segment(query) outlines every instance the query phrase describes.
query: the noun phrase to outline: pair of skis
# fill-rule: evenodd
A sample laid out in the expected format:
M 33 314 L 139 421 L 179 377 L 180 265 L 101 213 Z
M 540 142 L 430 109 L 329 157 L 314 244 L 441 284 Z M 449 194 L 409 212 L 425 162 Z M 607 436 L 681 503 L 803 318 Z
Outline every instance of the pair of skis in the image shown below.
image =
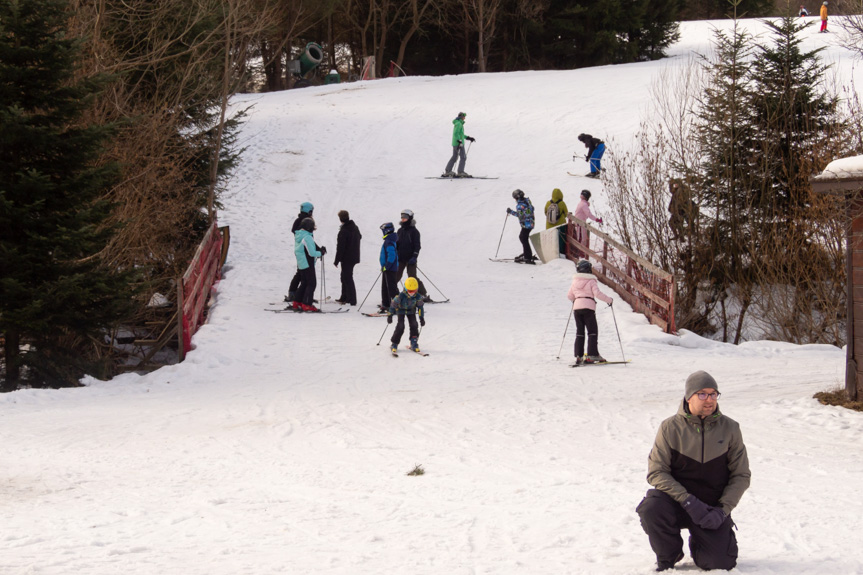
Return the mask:
M 406 346 L 406 348 L 415 353 L 421 356 L 426 357 L 429 355 L 428 353 L 411 349 L 410 346 Z M 393 357 L 399 357 L 398 352 L 391 349 L 390 350 Z
M 570 364 L 570 367 L 575 368 L 579 367 L 596 366 L 609 365 L 622 364 L 626 364 L 631 362 L 631 360 L 627 360 L 623 361 L 611 361 L 588 363 L 582 363 L 580 364 L 576 363 Z

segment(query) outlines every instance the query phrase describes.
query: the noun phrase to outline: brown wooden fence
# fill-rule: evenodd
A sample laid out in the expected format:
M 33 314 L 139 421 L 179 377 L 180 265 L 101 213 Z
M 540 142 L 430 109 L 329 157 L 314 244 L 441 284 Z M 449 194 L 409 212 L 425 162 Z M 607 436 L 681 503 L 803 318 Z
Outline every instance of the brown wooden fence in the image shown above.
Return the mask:
M 179 353 L 181 361 L 187 352 L 192 349 L 191 342 L 192 337 L 203 323 L 206 317 L 205 310 L 208 299 L 217 282 L 220 278 L 221 264 L 223 260 L 223 234 L 214 222 L 200 244 L 184 275 L 178 283 L 178 326 L 180 346 Z
M 658 326 L 668 333 L 675 333 L 674 306 L 676 287 L 673 276 L 623 246 L 607 235 L 584 221 L 574 217 L 570 213 L 567 227 L 566 256 L 571 260 L 588 259 L 593 265 L 593 272 L 602 283 L 610 287 L 636 311 L 645 315 L 650 322 Z

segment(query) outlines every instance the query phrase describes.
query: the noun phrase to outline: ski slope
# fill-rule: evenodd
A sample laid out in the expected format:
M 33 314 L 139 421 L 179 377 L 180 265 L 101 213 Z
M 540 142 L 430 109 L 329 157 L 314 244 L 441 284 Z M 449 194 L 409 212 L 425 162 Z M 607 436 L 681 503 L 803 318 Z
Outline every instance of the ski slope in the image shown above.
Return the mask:
M 734 347 L 686 333 L 667 336 L 620 302 L 598 310 L 600 352 L 609 360 L 632 359 L 631 364 L 572 369 L 573 324 L 557 359 L 568 317 L 567 289 L 575 266 L 563 260 L 535 267 L 488 261 L 520 253 L 517 222 L 506 218 L 513 188 L 523 189 L 540 211 L 556 186 L 573 211 L 581 188 L 593 191 L 593 213 L 605 214 L 602 182 L 565 175 L 588 171 L 577 135 L 584 132 L 628 145 L 648 105 L 648 89 L 664 68 L 688 65 L 691 52 L 709 50 L 710 22 L 684 23 L 681 41 L 664 61 L 578 70 L 390 79 L 235 98 L 237 107 L 252 107 L 240 140 L 248 149 L 225 198 L 219 224 L 231 226 L 231 252 L 208 325 L 201 329 L 185 362 L 142 376 L 132 374 L 60 391 L 26 390 L 0 396 L 0 497 L 4 527 L 0 540 L 0 574 L 134 574 L 235 575 L 300 574 L 648 574 L 655 560 L 634 510 L 646 490 L 647 456 L 660 422 L 676 412 L 688 374 L 703 368 L 719 381 L 722 412 L 740 422 L 751 460 L 752 485 L 734 513 L 741 554 L 736 572 L 754 575 L 863 574 L 863 502 L 854 490 L 863 476 L 863 414 L 819 405 L 811 394 L 844 384 L 844 349 L 757 341 Z M 362 262 L 354 269 L 358 292 L 369 311 L 379 300 L 379 225 L 412 208 L 424 243 L 418 263 L 431 296 L 452 303 L 429 306 L 419 346 L 431 356 L 388 354 L 386 321 L 351 313 L 326 315 L 274 314 L 263 310 L 283 298 L 295 269 L 290 227 L 303 201 L 314 202 L 318 243 L 331 249 L 325 260 L 327 294 L 338 298 L 338 271 L 332 264 L 340 210 L 347 209 L 363 233 Z M 468 154 L 467 172 L 499 180 L 427 181 L 442 171 L 450 153 L 451 121 L 459 111 L 467 112 L 466 133 L 476 138 Z M 806 47 L 826 46 L 825 55 L 847 82 L 856 74 L 853 57 L 810 28 Z M 697 571 L 688 555 L 677 568 Z M 426 475 L 406 476 L 418 464 Z

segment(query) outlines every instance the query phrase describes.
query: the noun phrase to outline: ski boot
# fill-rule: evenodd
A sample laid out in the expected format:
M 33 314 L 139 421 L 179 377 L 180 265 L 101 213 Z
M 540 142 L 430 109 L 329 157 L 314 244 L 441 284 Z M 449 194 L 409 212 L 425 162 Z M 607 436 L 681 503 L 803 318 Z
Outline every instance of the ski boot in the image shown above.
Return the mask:
M 606 359 L 599 355 L 587 355 L 584 362 L 587 364 L 592 364 L 605 363 Z
M 309 305 L 301 304 L 302 311 L 307 312 L 320 312 L 321 310 L 313 305 Z
M 410 337 L 410 343 L 409 348 L 410 350 L 418 353 L 420 352 L 420 348 L 418 346 L 418 338 L 414 337 Z
M 456 174 L 454 172 L 450 171 L 446 171 L 440 175 L 443 178 L 451 178 L 455 177 Z
M 576 366 L 580 366 L 584 364 L 585 362 L 584 356 L 579 356 L 576 358 L 575 365 Z
M 516 263 L 520 263 L 524 262 L 525 259 L 523 254 L 518 254 L 520 255 L 515 256 L 514 260 Z
M 288 303 L 292 303 L 294 301 L 295 297 L 295 292 L 289 291 L 289 293 L 288 294 L 284 296 L 284 302 Z
M 455 176 L 455 177 L 460 178 L 470 178 L 473 177 L 469 174 L 465 172 L 458 172 Z
M 292 300 L 291 309 L 296 312 L 301 312 L 303 311 L 301 303 L 297 301 L 293 301 Z
M 392 354 L 397 356 L 398 352 L 397 344 L 395 343 L 391 343 L 390 349 Z

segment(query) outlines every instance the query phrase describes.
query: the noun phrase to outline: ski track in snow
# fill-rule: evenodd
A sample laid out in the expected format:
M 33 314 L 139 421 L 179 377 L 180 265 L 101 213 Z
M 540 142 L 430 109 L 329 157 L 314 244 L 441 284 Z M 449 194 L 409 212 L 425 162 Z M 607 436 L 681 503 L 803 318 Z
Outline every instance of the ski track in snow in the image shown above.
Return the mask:
M 240 141 L 247 151 L 227 194 L 220 224 L 231 226 L 231 250 L 209 323 L 201 329 L 185 362 L 144 376 L 127 375 L 76 390 L 24 391 L 0 396 L 3 474 L 0 489 L 5 528 L 0 540 L 0 572 L 12 574 L 184 573 L 188 575 L 412 573 L 651 574 L 654 560 L 634 510 L 646 489 L 646 459 L 659 423 L 676 411 L 686 376 L 697 368 L 712 372 L 721 386 L 723 411 L 741 423 L 751 462 L 753 482 L 734 514 L 740 546 L 739 574 L 863 574 L 861 503 L 851 490 L 862 476 L 860 414 L 818 405 L 811 394 L 843 384 L 844 350 L 758 341 L 734 347 L 689 334 L 665 335 L 617 299 L 613 311 L 599 304 L 600 351 L 609 359 L 621 359 L 621 342 L 630 364 L 571 370 L 574 328 L 565 296 L 574 266 L 562 260 L 535 267 L 488 262 L 501 241 L 499 258 L 520 253 L 517 220 L 506 216 L 513 188 L 523 188 L 540 213 L 554 186 L 561 188 L 571 211 L 583 187 L 594 192 L 593 212 L 605 212 L 601 182 L 569 179 L 566 170 L 582 170 L 579 131 L 626 141 L 637 130 L 651 81 L 667 66 L 685 65 L 690 50 L 707 51 L 708 23 L 686 23 L 670 60 L 569 71 L 409 78 L 237 97 L 237 107 L 253 105 Z M 422 233 L 421 278 L 437 300 L 442 290 L 452 303 L 428 307 L 420 344 L 432 356 L 389 358 L 386 322 L 355 313 L 312 316 L 264 312 L 284 295 L 295 268 L 290 227 L 303 200 L 315 203 L 316 240 L 331 249 L 325 258 L 327 294 L 338 297 L 338 270 L 333 266 L 339 209 L 348 209 L 363 234 L 362 263 L 354 270 L 358 293 L 370 312 L 379 301 L 379 225 L 411 207 Z M 441 172 L 450 154 L 451 120 L 459 110 L 468 112 L 466 133 L 478 139 L 469 150 L 467 171 L 501 178 L 489 181 L 425 180 Z M 849 74 L 852 58 L 814 32 L 803 47 L 828 46 L 827 55 Z M 405 475 L 419 463 L 427 472 L 418 478 Z M 688 556 L 678 568 L 697 571 Z

